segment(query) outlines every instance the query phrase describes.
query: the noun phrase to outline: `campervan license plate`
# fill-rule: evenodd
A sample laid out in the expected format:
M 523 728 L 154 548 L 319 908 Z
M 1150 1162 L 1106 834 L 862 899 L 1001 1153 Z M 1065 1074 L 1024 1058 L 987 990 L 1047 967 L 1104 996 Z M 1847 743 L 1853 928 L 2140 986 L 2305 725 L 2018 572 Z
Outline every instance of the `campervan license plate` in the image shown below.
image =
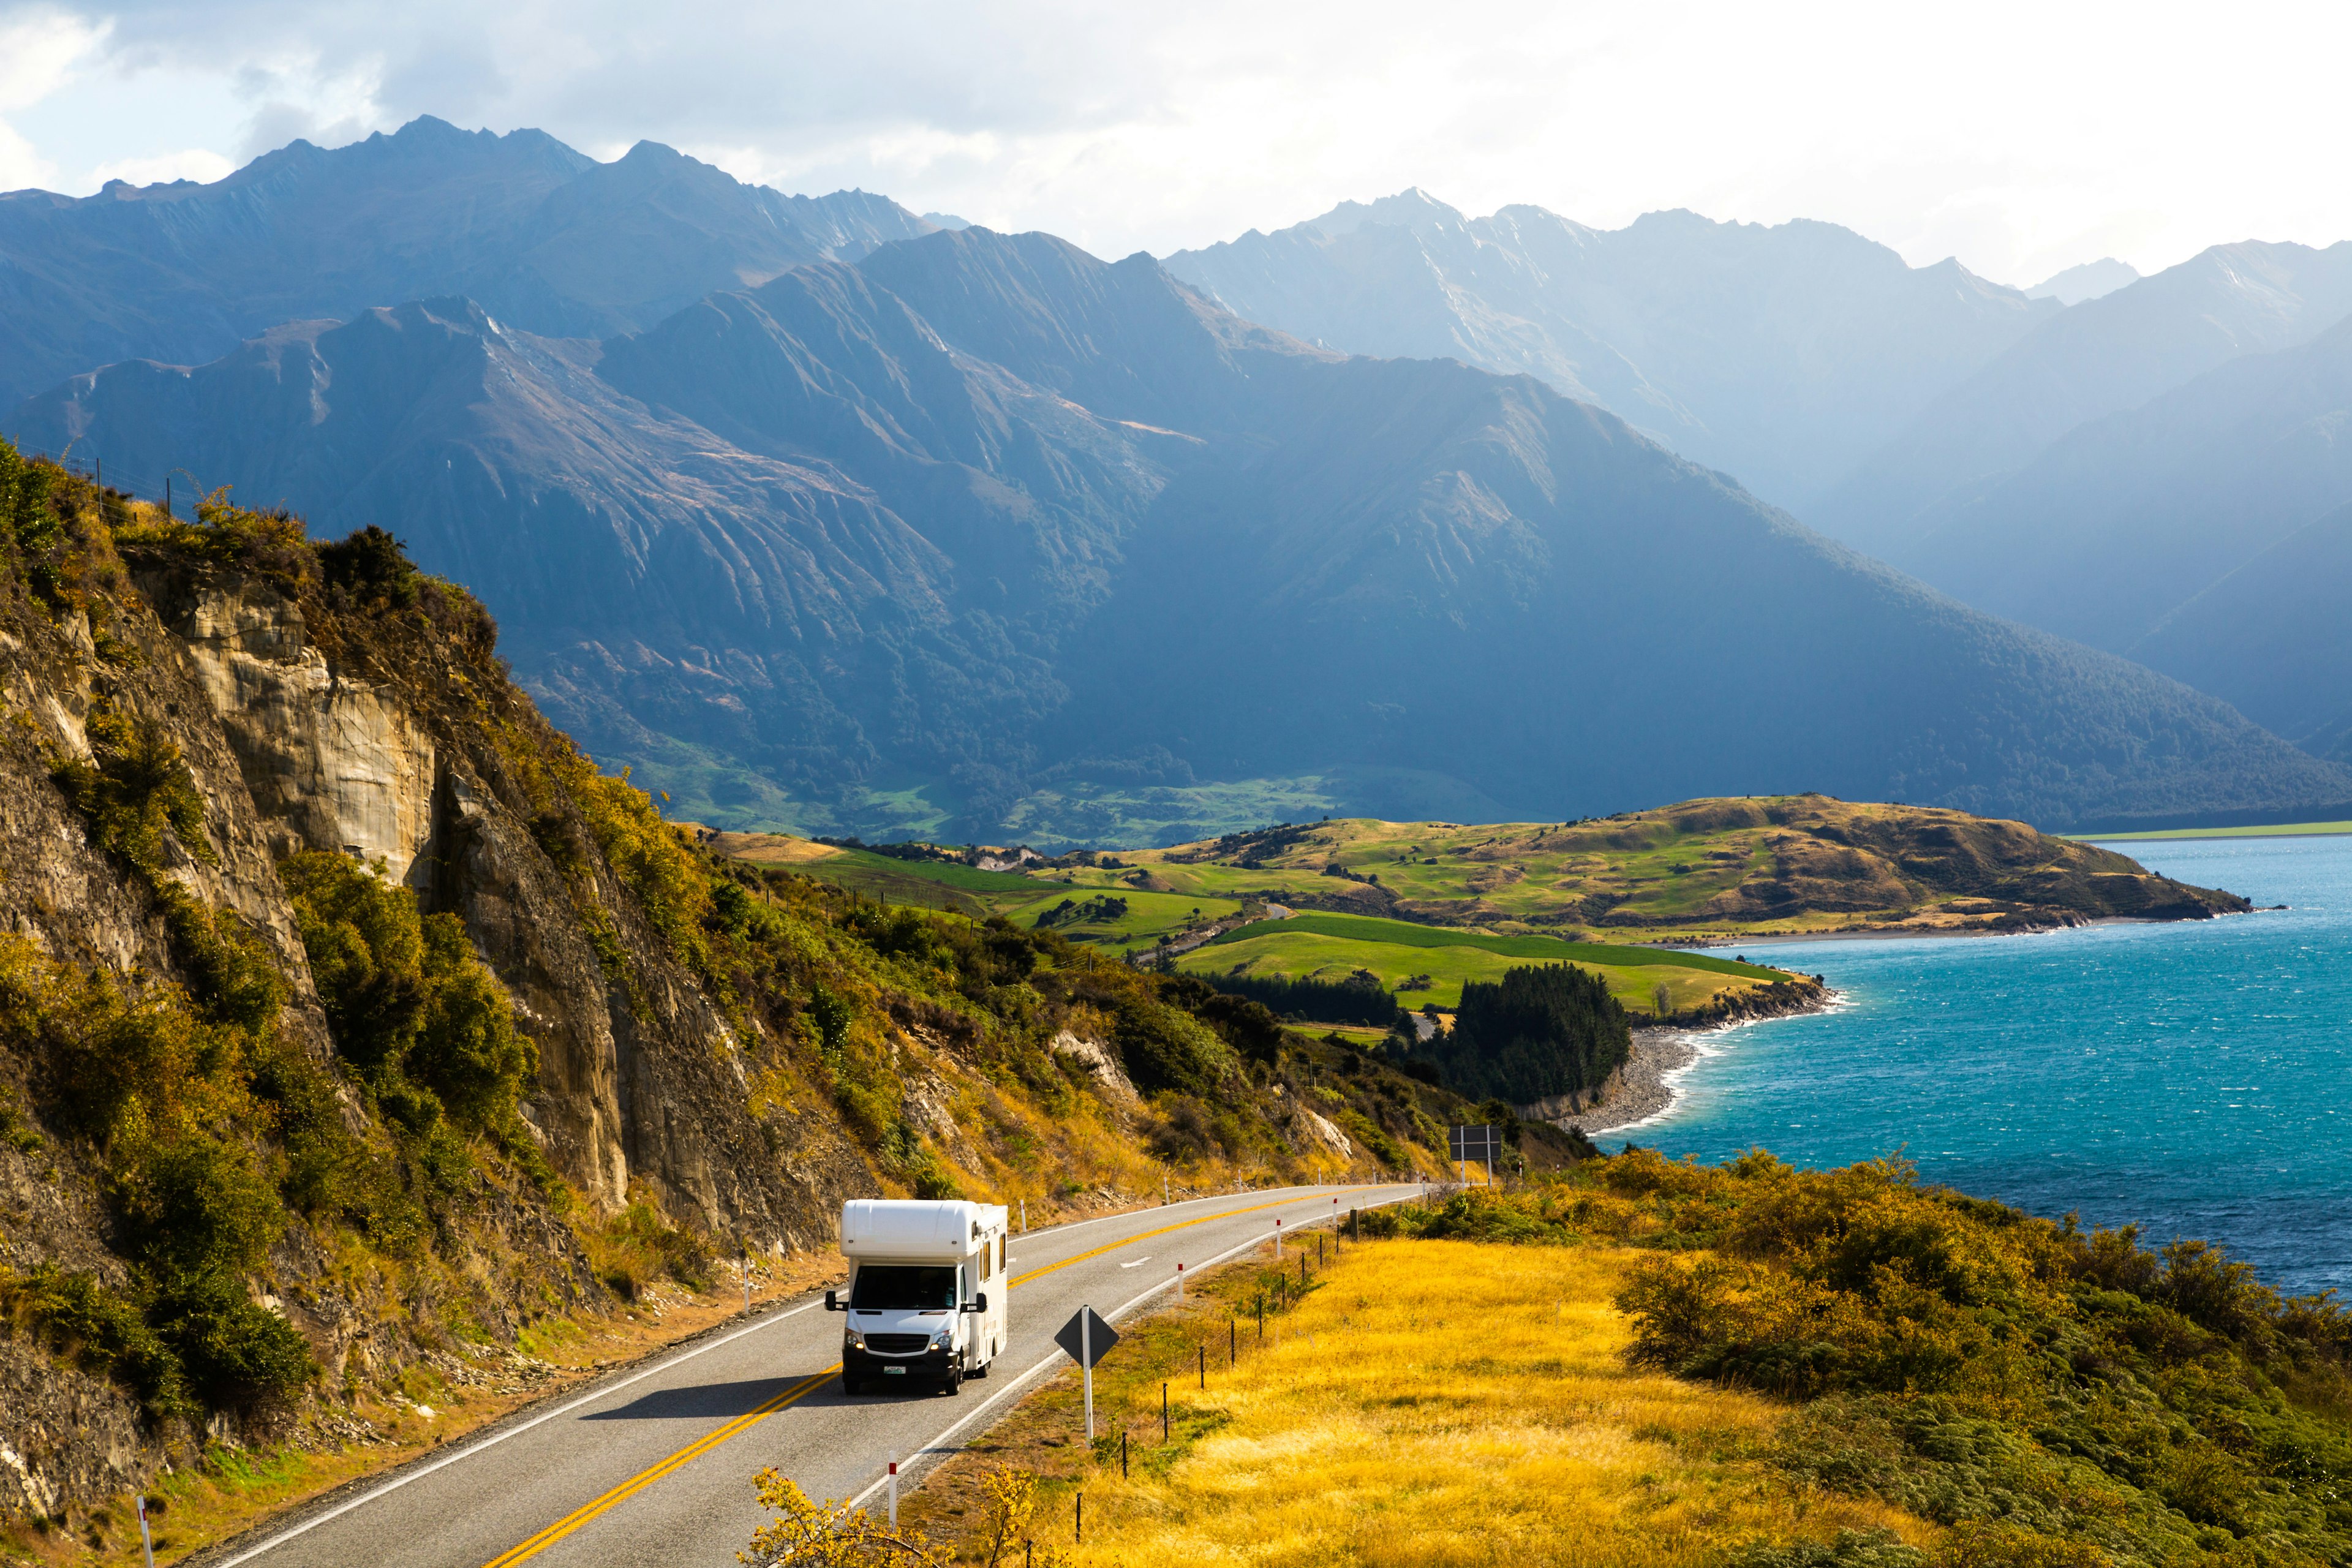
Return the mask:
M 903 1366 L 899 1365 L 887 1365 L 881 1369 L 885 1375 L 904 1375 L 908 1370 Z

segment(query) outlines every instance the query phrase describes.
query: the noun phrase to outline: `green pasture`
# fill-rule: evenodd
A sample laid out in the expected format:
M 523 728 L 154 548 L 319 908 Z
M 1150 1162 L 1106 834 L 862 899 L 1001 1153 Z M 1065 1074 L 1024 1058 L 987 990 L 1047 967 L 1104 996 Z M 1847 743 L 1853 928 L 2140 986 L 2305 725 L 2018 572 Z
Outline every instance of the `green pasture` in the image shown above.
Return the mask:
M 1032 880 L 1029 893 L 1016 901 L 1006 896 L 992 900 L 997 910 L 1021 926 L 1032 926 L 1066 898 L 1080 905 L 1104 894 L 1125 899 L 1129 907 L 1126 914 L 1108 922 L 1099 921 L 1065 924 L 1052 928 L 1069 940 L 1095 943 L 1122 953 L 1157 946 L 1160 935 L 1180 935 L 1187 930 L 1236 914 L 1241 907 L 1237 901 L 1182 894 L 1146 893 L 1129 889 L 1070 887 L 1056 883 L 1041 885 Z
M 1359 969 L 1370 971 L 1391 990 L 1410 978 L 1427 975 L 1428 988 L 1397 994 L 1399 1003 L 1414 1010 L 1430 1002 L 1447 1011 L 1458 1005 L 1465 983 L 1474 980 L 1494 982 L 1531 958 L 1467 944 L 1404 945 L 1332 934 L 1303 926 L 1307 916 L 1289 921 L 1252 924 L 1233 939 L 1220 939 L 1176 961 L 1179 972 L 1213 975 L 1244 973 L 1342 982 Z M 1653 991 L 1661 981 L 1667 985 L 1673 1008 L 1696 1006 L 1725 989 L 1727 976 L 1714 968 L 1689 967 L 1671 962 L 1691 955 L 1633 953 L 1635 963 L 1605 963 L 1570 959 L 1599 974 L 1627 1010 L 1646 1015 L 1654 1010 Z M 1612 958 L 1630 950 L 1600 949 Z M 1560 962 L 1556 951 L 1542 956 Z M 1549 942 L 1555 951 L 1570 944 Z
M 1781 978 L 1783 972 L 1708 955 L 1615 944 L 1572 942 L 1540 935 L 1507 935 L 1448 927 L 1433 927 L 1372 917 L 1307 911 L 1279 923 L 1284 931 L 1312 932 L 1349 941 L 1416 948 L 1471 946 L 1510 958 L 1548 962 L 1572 962 L 1593 966 L 1629 967 L 1655 966 L 1708 971 L 1767 982 Z M 1212 941 L 1211 947 L 1234 943 L 1259 934 L 1265 928 L 1254 922 Z
M 950 910 L 978 917 L 990 913 L 996 900 L 1009 894 L 1034 895 L 1041 886 L 1035 879 L 1016 873 L 986 871 L 946 862 L 900 860 L 858 849 L 845 849 L 824 858 L 787 863 L 780 868 L 825 880 L 877 900 Z

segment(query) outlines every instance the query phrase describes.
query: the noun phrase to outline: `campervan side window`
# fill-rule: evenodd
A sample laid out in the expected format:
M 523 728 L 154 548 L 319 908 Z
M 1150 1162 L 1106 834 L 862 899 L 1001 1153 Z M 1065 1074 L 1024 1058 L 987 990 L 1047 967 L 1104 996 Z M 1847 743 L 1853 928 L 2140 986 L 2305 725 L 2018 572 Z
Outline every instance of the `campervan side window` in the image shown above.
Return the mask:
M 996 1247 L 996 1261 L 999 1268 L 1004 1268 L 1006 1261 L 1005 1253 L 1008 1238 L 1005 1235 L 1000 1234 Z
M 992 1265 L 993 1249 L 984 1244 L 980 1255 L 980 1279 L 983 1283 L 989 1280 L 992 1276 Z

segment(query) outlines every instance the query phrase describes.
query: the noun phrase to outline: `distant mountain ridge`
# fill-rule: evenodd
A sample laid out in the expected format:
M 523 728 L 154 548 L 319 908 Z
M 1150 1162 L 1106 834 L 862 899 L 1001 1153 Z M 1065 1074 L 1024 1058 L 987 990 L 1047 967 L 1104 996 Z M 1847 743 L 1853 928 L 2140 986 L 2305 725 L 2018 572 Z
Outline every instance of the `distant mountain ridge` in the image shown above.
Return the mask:
M 2060 311 L 2060 306 L 1974 277 L 1952 260 L 1914 269 L 1892 250 L 1836 226 L 1802 220 L 1773 226 L 1717 223 L 1685 211 L 1649 213 L 1620 231 L 1595 230 L 1533 205 L 1512 205 L 1475 220 L 1415 189 L 1370 203 L 1345 202 L 1318 219 L 1166 257 L 1168 268 L 1242 315 L 1348 352 L 1386 356 L 1453 357 L 1493 372 L 1532 374 L 1569 395 L 1598 403 L 1691 459 L 1731 472 L 1756 493 L 1801 512 L 1932 400 Z
M 806 262 L 860 257 L 876 245 L 929 232 L 935 226 L 886 198 L 852 191 L 814 199 L 752 186 L 656 143 L 640 142 L 614 163 L 600 163 L 538 131 L 467 132 L 429 116 L 331 152 L 298 140 L 218 181 L 133 187 L 117 181 L 89 199 L 26 190 L 0 195 L 0 397 L 6 404 L 95 365 L 134 357 L 201 363 L 277 325 L 447 294 L 472 298 L 496 317 L 542 335 L 602 336 L 648 326 L 715 289 L 752 285 Z
M 491 605 L 520 676 L 600 760 L 634 762 L 703 821 L 1040 840 L 1179 842 L 1299 809 L 1561 819 L 1669 798 L 1806 787 L 2068 823 L 2352 798 L 2352 774 L 2297 752 L 2221 704 L 2126 662 L 1984 616 L 1814 535 L 1738 488 L 1537 381 L 1430 361 L 1351 359 L 1239 319 L 1140 256 L 1108 264 L 1049 236 L 937 232 L 709 295 L 646 330 L 595 341 L 539 338 L 461 299 L 280 328 L 201 368 L 117 363 L 19 405 L 15 426 L 130 477 L 183 468 L 257 504 L 285 499 L 326 529 L 379 522 Z
M 2243 355 L 2273 352 L 2309 342 L 2352 314 L 2352 240 L 2324 248 L 2250 241 L 2211 247 L 2192 259 L 2066 310 L 1935 400 L 1808 513 L 1840 538 L 1899 563 L 1940 510 L 1962 505 L 2088 423 L 2139 406 Z
M 2352 573 L 2341 542 L 2344 507 L 2352 502 L 2352 321 L 2344 321 L 2298 347 L 2237 357 L 2139 406 L 2084 424 L 2000 479 L 1926 512 L 1917 535 L 1895 552 L 1897 563 L 1972 604 L 2143 661 L 2223 697 L 2279 734 L 2331 753 L 2352 721 L 2352 669 L 2341 606 Z

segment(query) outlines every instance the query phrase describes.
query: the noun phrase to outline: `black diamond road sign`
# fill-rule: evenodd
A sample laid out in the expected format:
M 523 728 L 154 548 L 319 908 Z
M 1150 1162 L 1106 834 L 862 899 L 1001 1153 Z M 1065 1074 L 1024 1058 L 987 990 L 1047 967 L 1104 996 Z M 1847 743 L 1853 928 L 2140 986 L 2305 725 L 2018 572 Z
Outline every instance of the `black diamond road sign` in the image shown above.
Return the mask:
M 1089 1367 L 1098 1363 L 1119 1338 L 1116 1331 L 1089 1307 L 1083 1307 L 1056 1333 L 1055 1342 L 1074 1361 Z M 1085 1342 L 1081 1338 L 1081 1322 L 1087 1323 Z M 1083 1352 L 1090 1352 L 1091 1360 L 1086 1359 Z

